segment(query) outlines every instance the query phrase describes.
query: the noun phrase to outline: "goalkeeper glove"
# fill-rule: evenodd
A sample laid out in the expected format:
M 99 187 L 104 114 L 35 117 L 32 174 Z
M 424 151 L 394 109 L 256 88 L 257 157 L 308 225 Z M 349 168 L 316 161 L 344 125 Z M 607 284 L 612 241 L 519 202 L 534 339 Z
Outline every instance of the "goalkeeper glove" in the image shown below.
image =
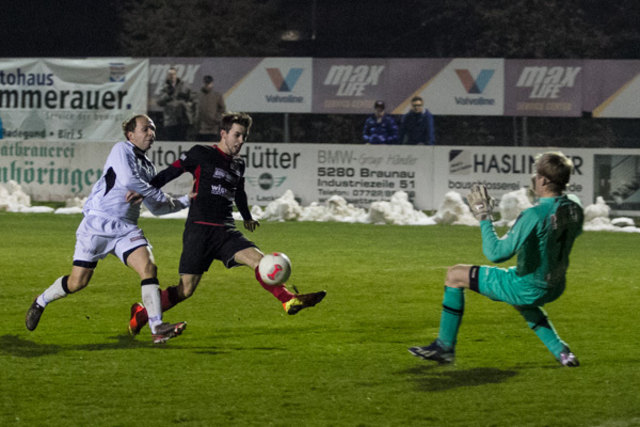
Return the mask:
M 471 212 L 479 221 L 486 220 L 492 220 L 492 211 L 495 205 L 495 199 L 489 196 L 485 185 L 474 184 L 467 198 Z

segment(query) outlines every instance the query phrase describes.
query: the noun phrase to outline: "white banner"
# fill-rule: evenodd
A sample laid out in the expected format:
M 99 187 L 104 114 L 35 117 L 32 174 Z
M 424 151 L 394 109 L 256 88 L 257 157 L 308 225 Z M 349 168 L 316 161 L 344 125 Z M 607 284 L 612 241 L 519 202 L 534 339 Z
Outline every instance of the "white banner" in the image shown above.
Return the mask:
M 497 199 L 506 193 L 529 186 L 535 158 L 538 153 L 556 149 L 545 147 L 463 147 L 260 143 L 248 142 L 241 153 L 246 162 L 246 188 L 250 204 L 264 206 L 291 190 L 303 206 L 316 202 L 324 203 L 333 195 L 339 195 L 355 206 L 368 207 L 373 201 L 388 200 L 396 191 L 405 191 L 417 210 L 436 210 L 447 192 L 455 191 L 465 196 L 473 183 L 486 184 L 491 195 Z M 15 181 L 36 201 L 61 201 L 76 196 L 88 196 L 91 187 L 102 174 L 102 167 L 114 142 L 97 142 L 89 144 L 80 141 L 0 140 L 0 183 Z M 586 207 L 594 202 L 600 195 L 616 214 L 640 214 L 640 149 L 595 149 L 559 148 L 574 161 L 575 169 L 568 191 L 577 195 Z M 161 171 L 196 143 L 190 142 L 157 142 L 147 155 Z M 167 192 L 180 195 L 188 193 L 193 181 L 189 173 L 163 188 Z
M 445 194 L 449 191 L 456 191 L 466 196 L 473 184 L 478 183 L 486 185 L 491 195 L 497 199 L 510 192 L 529 187 L 534 169 L 535 158 L 538 153 L 555 150 L 560 151 L 573 160 L 575 170 L 570 182 L 568 191 L 577 195 L 585 204 L 591 204 L 593 199 L 593 150 L 584 149 L 537 147 L 466 147 L 440 147 L 436 152 L 434 166 L 435 182 L 434 203 L 443 200 Z
M 312 87 L 313 79 L 311 58 L 265 58 L 253 69 L 224 94 L 226 104 L 229 110 L 234 111 L 287 112 L 312 112 Z
M 59 59 L 25 58 L 21 59 L 0 59 L 0 114 L 3 124 L 5 138 L 40 139 L 64 141 L 73 140 L 81 141 L 118 139 L 122 133 L 120 124 L 132 113 L 145 113 L 147 109 L 148 71 L 148 59 L 114 58 L 82 59 Z
M 14 181 L 20 185 L 23 191 L 37 201 L 64 201 L 71 198 L 88 196 L 93 185 L 102 175 L 104 164 L 115 142 L 57 141 L 1 139 L 0 144 L 0 184 Z M 180 152 L 188 150 L 195 143 L 156 142 L 148 155 L 160 170 L 176 160 Z M 187 174 L 166 187 L 165 191 L 187 194 L 192 180 Z
M 396 192 L 401 190 L 407 192 L 411 201 L 417 206 L 429 206 L 432 199 L 431 170 L 433 147 L 425 146 L 384 146 L 329 144 L 277 144 L 247 143 L 243 149 L 243 155 L 247 164 L 246 178 L 248 195 L 252 204 L 265 205 L 279 197 L 289 188 L 304 206 L 314 202 L 322 203 L 334 195 L 341 196 L 348 202 L 358 206 L 368 207 L 373 201 L 388 200 Z
M 425 99 L 425 104 L 433 114 L 442 115 L 504 115 L 504 59 L 468 58 L 456 58 L 451 61 L 440 73 L 430 80 L 418 94 Z

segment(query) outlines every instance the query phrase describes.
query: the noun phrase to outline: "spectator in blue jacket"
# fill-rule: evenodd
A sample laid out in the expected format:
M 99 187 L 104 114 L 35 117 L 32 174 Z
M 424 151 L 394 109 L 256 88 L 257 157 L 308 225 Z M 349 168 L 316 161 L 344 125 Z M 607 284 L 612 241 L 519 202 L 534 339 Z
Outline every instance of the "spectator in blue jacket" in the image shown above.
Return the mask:
M 385 114 L 385 103 L 379 100 L 375 102 L 374 107 L 375 113 L 367 118 L 364 125 L 363 134 L 364 142 L 368 144 L 398 144 L 398 127 L 396 121 L 392 116 Z
M 415 145 L 435 145 L 435 135 L 433 117 L 427 108 L 423 110 L 424 103 L 422 97 L 416 96 L 411 100 L 412 109 L 402 117 L 399 140 L 400 144 Z

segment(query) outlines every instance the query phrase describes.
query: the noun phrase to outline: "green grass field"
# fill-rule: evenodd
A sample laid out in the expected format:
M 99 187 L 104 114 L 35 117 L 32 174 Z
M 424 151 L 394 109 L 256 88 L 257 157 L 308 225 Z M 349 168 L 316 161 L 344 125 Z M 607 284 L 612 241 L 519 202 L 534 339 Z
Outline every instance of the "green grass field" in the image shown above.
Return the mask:
M 640 235 L 589 231 L 579 238 L 573 251 L 566 294 L 546 308 L 560 334 L 582 361 L 577 369 L 561 368 L 513 308 L 468 292 L 455 365 L 439 366 L 410 356 L 406 347 L 428 344 L 437 334 L 446 266 L 458 263 L 487 263 L 481 252 L 479 228 L 459 226 L 383 226 L 328 223 L 264 223 L 251 237 L 264 251 L 279 250 L 288 253 L 293 263 L 292 283 L 302 292 L 324 289 L 329 293 L 320 305 L 289 317 L 275 299 L 258 285 L 246 267 L 228 271 L 216 262 L 192 298 L 166 313 L 166 320 L 188 320 L 189 326 L 182 336 L 158 347 L 151 344 L 148 328 L 133 340 L 126 332 L 130 304 L 140 299 L 138 276 L 112 256 L 101 262 L 88 289 L 48 306 L 36 331 L 30 332 L 24 328 L 24 314 L 35 296 L 70 269 L 79 216 L 0 213 L 0 326 L 0 396 L 0 426 L 104 426 L 157 425 L 208 426 L 625 426 L 640 425 L 640 361 L 637 264 Z M 162 288 L 176 283 L 183 221 L 143 219 L 140 224 L 153 245 Z

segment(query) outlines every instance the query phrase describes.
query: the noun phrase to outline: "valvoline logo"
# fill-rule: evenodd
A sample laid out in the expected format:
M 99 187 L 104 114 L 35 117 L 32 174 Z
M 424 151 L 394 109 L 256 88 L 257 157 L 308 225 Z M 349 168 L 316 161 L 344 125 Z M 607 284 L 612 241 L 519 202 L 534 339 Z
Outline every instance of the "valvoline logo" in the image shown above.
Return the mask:
M 468 94 L 481 94 L 484 90 L 494 74 L 495 70 L 489 69 L 482 69 L 475 79 L 472 76 L 469 70 L 465 69 L 456 69 L 455 71 L 458 77 Z
M 276 68 L 265 68 L 275 88 L 280 92 L 291 92 L 295 86 L 298 81 L 304 70 L 303 68 L 292 68 L 288 70 L 286 77 L 283 77 L 280 69 Z

